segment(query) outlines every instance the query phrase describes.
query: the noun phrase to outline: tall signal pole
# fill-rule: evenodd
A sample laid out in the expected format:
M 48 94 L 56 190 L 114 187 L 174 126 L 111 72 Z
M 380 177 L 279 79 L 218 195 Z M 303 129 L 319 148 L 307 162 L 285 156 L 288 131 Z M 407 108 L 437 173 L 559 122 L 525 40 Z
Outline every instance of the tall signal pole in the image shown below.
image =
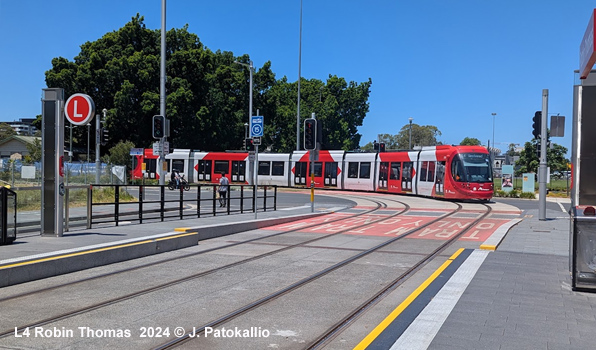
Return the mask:
M 166 0 L 162 0 L 161 23 L 161 53 L 160 76 L 160 113 L 164 118 L 164 128 L 166 123 L 166 92 L 165 88 L 166 80 Z M 165 173 L 163 169 L 164 159 L 164 144 L 166 140 L 167 132 L 164 132 L 164 136 L 160 140 L 158 168 L 159 180 L 159 185 L 165 185 Z
M 302 31 L 302 0 L 301 0 L 300 5 L 300 20 L 299 33 L 300 31 L 299 38 L 299 53 L 298 82 L 297 89 L 298 87 L 297 108 L 297 125 L 296 146 L 296 150 L 299 151 L 300 149 L 300 91 L 301 69 L 301 53 Z
M 546 180 L 547 174 L 547 127 L 548 105 L 548 97 L 549 93 L 548 89 L 542 89 L 542 115 L 541 122 L 540 145 L 539 174 L 539 220 L 546 220 Z

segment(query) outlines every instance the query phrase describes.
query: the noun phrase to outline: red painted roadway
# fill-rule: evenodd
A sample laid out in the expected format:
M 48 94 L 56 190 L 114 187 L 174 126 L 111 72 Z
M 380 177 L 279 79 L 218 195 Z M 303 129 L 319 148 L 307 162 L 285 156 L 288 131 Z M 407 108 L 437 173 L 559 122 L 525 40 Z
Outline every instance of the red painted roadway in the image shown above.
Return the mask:
M 379 213 L 354 217 L 354 213 L 335 213 L 324 216 L 270 227 L 265 229 L 281 231 L 296 229 L 314 224 L 324 224 L 311 228 L 305 228 L 302 232 L 311 232 L 325 234 L 330 234 L 345 230 L 344 234 L 355 235 L 388 236 L 397 236 L 418 228 L 444 214 L 450 212 L 449 210 L 433 209 L 417 209 L 413 208 L 408 213 L 371 224 L 362 228 L 355 227 L 375 220 L 390 213 L 395 213 L 395 209 L 387 210 L 387 214 L 382 214 L 383 210 Z M 447 240 L 469 226 L 481 212 L 461 210 L 457 215 L 466 214 L 471 217 L 447 217 L 408 237 L 416 239 Z M 464 241 L 471 241 L 484 242 L 502 225 L 507 223 L 513 218 L 518 216 L 520 212 L 504 211 L 498 212 L 493 210 L 490 217 L 475 225 L 475 226 L 458 239 Z M 365 209 L 365 207 L 355 207 L 352 209 Z M 329 222 L 341 218 L 346 218 L 335 222 Z M 497 214 L 500 218 L 493 218 Z M 510 216 L 511 218 L 501 218 Z M 350 230 L 351 226 L 355 229 Z

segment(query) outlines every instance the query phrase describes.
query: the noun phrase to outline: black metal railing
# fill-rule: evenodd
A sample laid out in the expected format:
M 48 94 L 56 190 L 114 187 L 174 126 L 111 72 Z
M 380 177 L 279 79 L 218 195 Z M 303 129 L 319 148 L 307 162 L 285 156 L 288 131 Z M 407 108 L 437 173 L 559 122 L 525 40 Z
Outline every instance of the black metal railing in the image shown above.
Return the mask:
M 88 190 L 87 227 L 91 228 L 94 224 L 109 223 L 113 222 L 118 226 L 121 221 L 137 221 L 141 223 L 148 220 L 157 220 L 162 221 L 173 218 L 182 219 L 186 217 L 194 217 L 199 218 L 206 215 L 227 215 L 238 213 L 273 210 L 277 210 L 277 186 L 229 185 L 228 195 L 224 206 L 220 206 L 217 189 L 218 185 L 210 184 L 190 185 L 190 190 L 179 189 L 169 190 L 165 185 L 91 185 Z

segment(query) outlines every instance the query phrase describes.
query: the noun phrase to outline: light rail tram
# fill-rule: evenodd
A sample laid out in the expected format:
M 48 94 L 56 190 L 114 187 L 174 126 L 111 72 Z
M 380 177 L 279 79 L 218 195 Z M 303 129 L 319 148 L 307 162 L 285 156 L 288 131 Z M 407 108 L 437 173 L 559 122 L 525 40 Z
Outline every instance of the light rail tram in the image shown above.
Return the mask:
M 318 160 L 314 162 L 314 187 L 323 188 L 418 195 L 437 198 L 487 201 L 491 199 L 493 194 L 492 166 L 487 148 L 479 146 L 456 146 L 440 145 L 405 151 L 369 152 L 350 152 L 334 150 L 320 150 Z M 172 153 L 166 155 L 168 175 L 173 171 L 177 171 L 184 175 L 190 183 L 218 183 L 222 173 L 226 173 L 232 184 L 243 184 L 252 183 L 250 167 L 249 153 L 244 151 L 208 152 L 185 149 L 174 149 Z M 309 151 L 295 151 L 291 153 L 258 153 L 257 177 L 258 185 L 275 185 L 289 187 L 307 187 L 311 186 Z M 158 178 L 157 170 L 157 158 L 150 149 L 146 149 L 143 156 L 135 156 L 132 174 L 134 178 Z

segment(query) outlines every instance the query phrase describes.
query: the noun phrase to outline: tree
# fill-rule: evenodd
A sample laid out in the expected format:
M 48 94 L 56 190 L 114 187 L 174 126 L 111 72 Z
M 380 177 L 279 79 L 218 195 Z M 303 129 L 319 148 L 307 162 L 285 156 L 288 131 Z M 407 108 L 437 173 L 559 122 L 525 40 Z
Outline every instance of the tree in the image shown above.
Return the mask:
M 433 146 L 443 144 L 436 139 L 443 134 L 435 126 L 427 125 L 423 126 L 413 123 L 411 126 L 411 135 L 412 133 L 411 141 L 412 147 L 419 146 Z M 408 149 L 410 142 L 410 124 L 407 124 L 402 127 L 400 131 L 396 136 L 396 149 Z
M 478 146 L 481 145 L 481 141 L 480 140 L 476 138 L 472 138 L 466 137 L 460 143 L 460 145 L 474 146 Z
M 107 146 L 113 146 L 122 141 L 130 141 L 138 147 L 149 147 L 154 140 L 151 138 L 152 116 L 160 113 L 159 81 L 160 77 L 160 30 L 146 30 L 143 17 L 138 15 L 118 30 L 108 33 L 96 41 L 84 43 L 73 62 L 61 57 L 52 59 L 52 68 L 46 72 L 46 85 L 64 87 L 66 97 L 76 92 L 86 93 L 92 97 L 98 110 L 107 108 L 106 126 L 111 136 Z M 249 70 L 233 61 L 250 62 L 248 54 L 236 58 L 232 52 L 212 51 L 204 46 L 196 35 L 188 32 L 188 25 L 180 29 L 171 29 L 166 33 L 167 48 L 166 87 L 167 93 L 166 116 L 170 121 L 170 145 L 174 147 L 217 151 L 242 148 L 244 136 L 244 123 L 248 123 L 249 87 Z M 325 83 L 319 80 L 301 80 L 301 121 L 310 116 L 311 111 L 317 111 L 317 120 L 322 121 L 326 147 L 348 149 L 357 147 L 361 138 L 357 131 L 367 113 L 371 81 L 362 83 L 346 82 L 344 78 L 330 75 Z M 288 151 L 295 148 L 296 130 L 296 107 L 297 83 L 289 83 L 286 77 L 276 80 L 269 61 L 254 73 L 253 96 L 253 111 L 259 109 L 265 117 L 265 136 L 262 141 L 263 146 L 277 151 Z M 83 127 L 73 131 L 73 145 L 85 146 L 86 134 Z
M 527 142 L 524 144 L 524 148 L 520 153 L 520 157 L 516 164 L 518 167 L 516 171 L 516 177 L 524 173 L 538 172 L 539 160 L 536 150 L 540 140 L 534 140 L 531 142 Z M 569 160 L 564 157 L 567 152 L 567 148 L 554 143 L 552 148 L 547 148 L 547 165 L 550 169 L 551 173 L 558 171 L 566 171 Z
M 26 145 L 27 150 L 29 154 L 25 156 L 25 158 L 28 163 L 41 161 L 42 155 L 42 145 L 41 138 L 35 137 L 32 144 L 28 143 Z
M 2 140 L 10 137 L 14 135 L 16 135 L 16 133 L 12 127 L 7 123 L 0 123 L 0 140 Z
M 514 156 L 519 155 L 519 152 L 516 151 L 516 146 L 520 144 L 510 143 L 508 147 L 508 152 L 507 150 L 506 155 L 510 156 L 510 157 Z
M 330 75 L 326 82 L 316 79 L 301 79 L 300 129 L 303 136 L 303 121 L 311 116 L 311 111 L 316 111 L 316 119 L 322 124 L 323 134 L 323 147 L 329 149 L 337 149 L 350 150 L 358 147 L 361 136 L 357 131 L 357 127 L 362 125 L 365 116 L 369 109 L 368 99 L 370 92 L 371 80 L 359 84 L 355 82 L 347 83 L 345 79 Z M 295 149 L 296 141 L 296 109 L 297 83 L 289 83 L 285 76 L 273 85 L 262 96 L 264 106 L 262 110 L 265 117 L 265 144 L 275 151 L 286 152 Z M 299 143 L 303 143 L 302 137 Z
M 121 141 L 109 149 L 109 156 L 103 158 L 103 161 L 117 165 L 121 165 L 126 166 L 130 171 L 131 165 L 131 160 L 130 151 L 134 146 L 133 142 L 128 141 L 124 142 L 125 141 Z

